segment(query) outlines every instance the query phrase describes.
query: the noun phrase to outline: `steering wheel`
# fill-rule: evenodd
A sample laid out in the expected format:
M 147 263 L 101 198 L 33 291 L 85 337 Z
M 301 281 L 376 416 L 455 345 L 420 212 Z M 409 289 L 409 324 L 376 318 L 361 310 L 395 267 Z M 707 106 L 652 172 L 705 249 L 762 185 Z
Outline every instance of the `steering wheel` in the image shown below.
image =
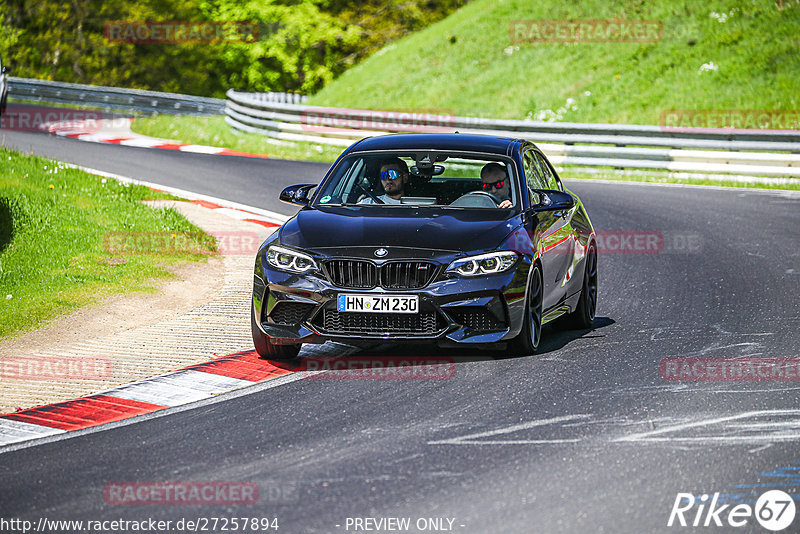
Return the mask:
M 481 198 L 490 199 L 494 205 L 486 207 L 496 207 L 502 202 L 495 194 L 484 191 L 472 191 L 461 196 L 455 201 L 450 204 L 453 205 L 458 205 L 462 200 L 467 199 L 467 202 L 469 202 L 469 197 L 474 197 Z
M 379 204 L 386 204 L 381 199 L 376 196 L 370 191 L 362 186 L 360 183 L 356 182 L 353 187 L 357 188 L 369 197 L 374 201 Z

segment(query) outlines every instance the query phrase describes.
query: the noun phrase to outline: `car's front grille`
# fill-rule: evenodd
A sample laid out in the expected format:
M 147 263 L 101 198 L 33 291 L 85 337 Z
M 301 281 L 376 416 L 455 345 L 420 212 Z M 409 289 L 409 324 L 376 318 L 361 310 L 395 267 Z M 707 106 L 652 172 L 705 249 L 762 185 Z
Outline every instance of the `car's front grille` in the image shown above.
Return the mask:
M 435 264 L 423 261 L 399 261 L 388 263 L 382 266 L 380 272 L 380 286 L 387 289 L 418 289 L 424 287 L 429 283 L 435 272 L 436 268 Z
M 482 331 L 501 330 L 508 327 L 503 321 L 497 319 L 490 311 L 483 307 L 475 306 L 464 306 L 447 310 L 447 312 L 455 321 L 464 326 L 476 331 Z
M 348 312 L 340 312 L 336 310 L 327 309 L 323 311 L 321 327 L 327 332 L 337 334 L 362 334 L 366 335 L 385 334 L 400 334 L 431 335 L 435 334 L 445 326 L 438 318 L 436 312 L 422 312 L 415 314 L 395 314 Z
M 331 260 L 324 263 L 324 266 L 329 278 L 334 285 L 344 288 L 357 289 L 367 289 L 375 287 L 377 283 L 377 268 L 374 263 L 364 260 L 348 260 Z
M 306 319 L 316 306 L 315 304 L 298 302 L 290 302 L 282 301 L 277 303 L 269 315 L 274 323 L 284 325 L 299 325 L 302 321 Z
M 338 287 L 350 289 L 369 289 L 379 286 L 386 289 L 420 289 L 429 284 L 436 272 L 436 264 L 425 261 L 393 261 L 382 265 L 379 269 L 372 261 L 352 259 L 330 260 L 324 263 L 324 267 L 330 281 Z

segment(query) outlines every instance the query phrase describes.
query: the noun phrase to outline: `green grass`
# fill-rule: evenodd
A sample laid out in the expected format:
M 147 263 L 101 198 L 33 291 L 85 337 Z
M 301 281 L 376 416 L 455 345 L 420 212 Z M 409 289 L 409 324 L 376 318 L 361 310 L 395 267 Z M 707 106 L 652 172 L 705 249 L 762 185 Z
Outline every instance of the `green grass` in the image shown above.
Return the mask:
M 584 0 L 580 2 L 512 0 L 475 0 L 444 20 L 392 44 L 345 73 L 311 98 L 310 104 L 365 109 L 425 110 L 469 116 L 522 119 L 549 116 L 560 121 L 612 123 L 658 124 L 662 111 L 675 109 L 722 110 L 799 110 L 800 102 L 800 5 L 790 1 L 781 11 L 774 0 L 719 0 L 710 4 L 688 0 Z M 512 43 L 509 30 L 512 20 L 551 20 L 584 19 L 658 20 L 663 23 L 663 40 L 655 43 L 570 43 L 540 44 Z M 713 62 L 719 69 L 699 72 L 702 65 Z M 726 16 L 725 21 L 711 16 L 712 11 Z
M 151 118 L 136 119 L 132 124 L 132 130 L 137 133 L 150 136 L 177 140 L 186 143 L 220 147 L 247 152 L 267 155 L 275 158 L 325 162 L 332 163 L 345 148 L 311 143 L 303 143 L 277 142 L 266 136 L 255 134 L 234 132 L 225 122 L 223 116 L 184 116 L 161 115 Z
M 0 149 L 0 303 L 0 339 L 37 327 L 43 323 L 112 294 L 156 291 L 159 280 L 175 277 L 168 268 L 190 261 L 201 261 L 208 256 L 200 251 L 214 251 L 209 237 L 172 209 L 153 209 L 142 203 L 143 199 L 173 198 L 141 186 L 127 185 L 70 168 L 59 162 Z M 172 234 L 183 236 L 194 245 L 168 250 L 155 246 L 138 252 L 125 238 L 131 236 L 163 236 Z M 107 243 L 118 243 L 110 248 Z

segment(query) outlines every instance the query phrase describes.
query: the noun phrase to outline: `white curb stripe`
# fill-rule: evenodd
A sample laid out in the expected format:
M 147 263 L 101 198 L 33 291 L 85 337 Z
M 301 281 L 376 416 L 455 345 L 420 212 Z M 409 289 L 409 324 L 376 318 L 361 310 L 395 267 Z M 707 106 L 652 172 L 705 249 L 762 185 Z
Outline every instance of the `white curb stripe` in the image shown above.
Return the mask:
M 189 370 L 182 370 L 119 387 L 103 393 L 104 395 L 171 407 L 183 405 L 237 389 L 243 387 L 251 385 L 255 382 L 199 371 Z
M 165 383 L 157 378 L 147 383 L 143 383 L 139 382 L 123 386 L 105 393 L 105 395 L 163 406 L 174 407 L 209 398 L 213 395 L 188 388 L 179 388 L 174 385 L 169 383 Z
M 178 148 L 178 150 L 184 152 L 188 152 L 210 154 L 216 154 L 225 150 L 224 148 L 207 146 L 199 145 L 183 145 Z
M 119 142 L 120 145 L 135 147 L 151 148 L 164 143 L 160 140 L 144 139 L 139 139 L 134 138 L 130 139 L 126 139 Z M 105 139 L 114 139 L 106 137 Z
M 174 140 L 156 138 L 135 133 L 131 130 L 132 118 L 118 118 L 83 121 L 72 121 L 45 123 L 40 128 L 54 135 L 72 137 L 82 141 L 106 143 L 112 140 L 119 140 L 116 144 L 127 146 L 145 148 L 154 148 L 163 145 L 172 145 L 165 148 L 191 153 L 198 153 L 214 155 L 228 151 L 226 148 L 192 144 L 187 144 Z M 264 155 L 240 153 L 237 155 L 257 157 Z
M 40 425 L 0 418 L 0 445 L 4 445 L 8 444 L 67 432 L 64 430 Z
M 252 385 L 253 381 L 242 379 L 233 378 L 221 375 L 188 369 L 175 372 L 158 378 L 163 382 L 173 384 L 178 387 L 182 387 L 192 389 L 213 395 L 233 390 L 242 387 Z

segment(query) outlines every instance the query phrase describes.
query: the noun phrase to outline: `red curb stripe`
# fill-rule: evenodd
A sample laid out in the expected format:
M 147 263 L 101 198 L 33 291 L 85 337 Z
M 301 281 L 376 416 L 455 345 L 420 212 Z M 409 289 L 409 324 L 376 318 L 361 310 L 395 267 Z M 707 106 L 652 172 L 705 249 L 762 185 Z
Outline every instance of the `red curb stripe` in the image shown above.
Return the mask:
M 243 221 L 258 224 L 267 227 L 278 227 L 282 225 L 266 221 L 253 219 L 243 219 Z
M 110 396 L 102 394 L 30 409 L 15 413 L 2 416 L 3 418 L 65 430 L 76 430 L 130 418 L 135 416 L 160 410 L 166 408 L 165 406 Z
M 193 200 L 192 203 L 199 205 L 206 208 L 212 209 L 216 209 L 223 208 L 223 206 L 208 201 L 202 200 Z
M 164 149 L 179 150 L 181 146 L 186 146 L 185 144 L 167 143 L 163 144 L 161 144 L 152 146 L 152 148 Z
M 192 370 L 255 382 L 259 382 L 294 373 L 294 369 L 278 367 L 266 360 L 260 359 L 254 350 L 246 352 L 193 366 L 186 368 Z
M 269 158 L 269 156 L 265 154 L 261 154 L 244 152 L 228 149 L 222 149 L 221 151 L 216 153 L 216 155 L 221 155 L 236 156 L 256 158 Z

